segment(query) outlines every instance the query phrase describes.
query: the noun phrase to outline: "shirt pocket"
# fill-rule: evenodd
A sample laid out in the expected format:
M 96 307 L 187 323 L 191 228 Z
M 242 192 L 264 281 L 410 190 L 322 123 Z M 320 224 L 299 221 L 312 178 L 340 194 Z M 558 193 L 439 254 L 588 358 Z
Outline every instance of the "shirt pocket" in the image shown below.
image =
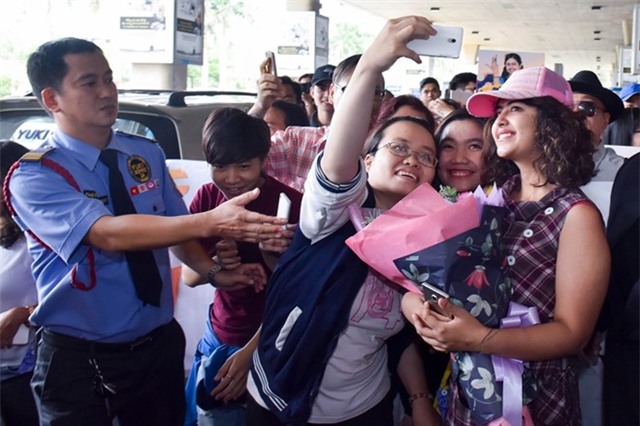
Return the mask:
M 157 186 L 156 188 L 148 190 L 132 196 L 132 197 L 137 213 L 141 214 L 164 215 L 166 209 L 161 189 Z

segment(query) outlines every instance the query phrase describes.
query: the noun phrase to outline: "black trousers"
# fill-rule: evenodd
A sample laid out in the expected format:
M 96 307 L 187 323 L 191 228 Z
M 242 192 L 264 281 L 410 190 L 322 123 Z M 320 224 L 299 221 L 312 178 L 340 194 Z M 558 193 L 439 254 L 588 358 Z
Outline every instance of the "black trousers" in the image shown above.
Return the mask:
M 30 385 L 32 373 L 27 373 L 0 382 L 0 413 L 1 423 L 6 426 L 36 426 L 39 424 L 37 411 Z
M 334 426 L 393 426 L 393 403 L 391 393 L 388 393 L 381 402 L 369 410 L 354 418 L 334 424 Z M 247 426 L 284 426 L 273 413 L 259 405 L 250 395 L 247 395 Z M 311 422 L 307 425 L 313 425 Z
M 32 382 L 32 386 L 42 425 L 89 425 L 96 426 L 117 424 L 122 426 L 167 425 L 183 425 L 185 408 L 183 360 L 185 348 L 185 336 L 179 324 L 174 320 L 129 344 L 107 344 L 93 343 L 43 330 L 39 332 L 37 359 Z M 99 375 L 115 390 L 115 395 L 108 392 L 102 394 L 96 390 L 96 382 Z

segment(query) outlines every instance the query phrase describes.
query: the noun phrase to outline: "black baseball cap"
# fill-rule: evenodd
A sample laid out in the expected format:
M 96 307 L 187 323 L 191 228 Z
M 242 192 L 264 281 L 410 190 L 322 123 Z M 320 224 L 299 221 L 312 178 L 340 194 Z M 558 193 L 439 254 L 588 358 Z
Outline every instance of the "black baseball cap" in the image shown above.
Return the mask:
M 317 68 L 313 75 L 311 82 L 311 85 L 314 86 L 324 81 L 332 81 L 333 73 L 336 67 L 333 65 L 327 64 Z

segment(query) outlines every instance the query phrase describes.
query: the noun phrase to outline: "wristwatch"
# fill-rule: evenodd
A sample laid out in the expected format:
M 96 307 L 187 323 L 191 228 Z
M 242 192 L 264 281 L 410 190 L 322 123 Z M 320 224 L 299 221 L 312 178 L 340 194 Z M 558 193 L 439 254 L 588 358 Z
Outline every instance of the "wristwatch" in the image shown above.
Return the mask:
M 215 280 L 216 275 L 223 269 L 222 265 L 215 263 L 209 270 L 207 273 L 206 278 L 209 283 L 214 287 L 217 287 Z

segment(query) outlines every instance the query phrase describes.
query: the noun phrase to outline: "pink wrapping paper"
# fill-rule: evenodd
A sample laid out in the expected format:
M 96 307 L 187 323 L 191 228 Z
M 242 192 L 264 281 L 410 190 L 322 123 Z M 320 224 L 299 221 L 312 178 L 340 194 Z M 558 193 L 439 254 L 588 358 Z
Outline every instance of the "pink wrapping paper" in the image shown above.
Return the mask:
M 395 265 L 393 260 L 439 243 L 476 227 L 480 225 L 480 205 L 474 196 L 460 196 L 455 205 L 448 202 L 429 184 L 423 184 L 408 195 L 394 206 L 347 240 L 346 244 L 366 263 L 388 279 L 415 293 L 422 294 L 412 281 L 403 276 Z

